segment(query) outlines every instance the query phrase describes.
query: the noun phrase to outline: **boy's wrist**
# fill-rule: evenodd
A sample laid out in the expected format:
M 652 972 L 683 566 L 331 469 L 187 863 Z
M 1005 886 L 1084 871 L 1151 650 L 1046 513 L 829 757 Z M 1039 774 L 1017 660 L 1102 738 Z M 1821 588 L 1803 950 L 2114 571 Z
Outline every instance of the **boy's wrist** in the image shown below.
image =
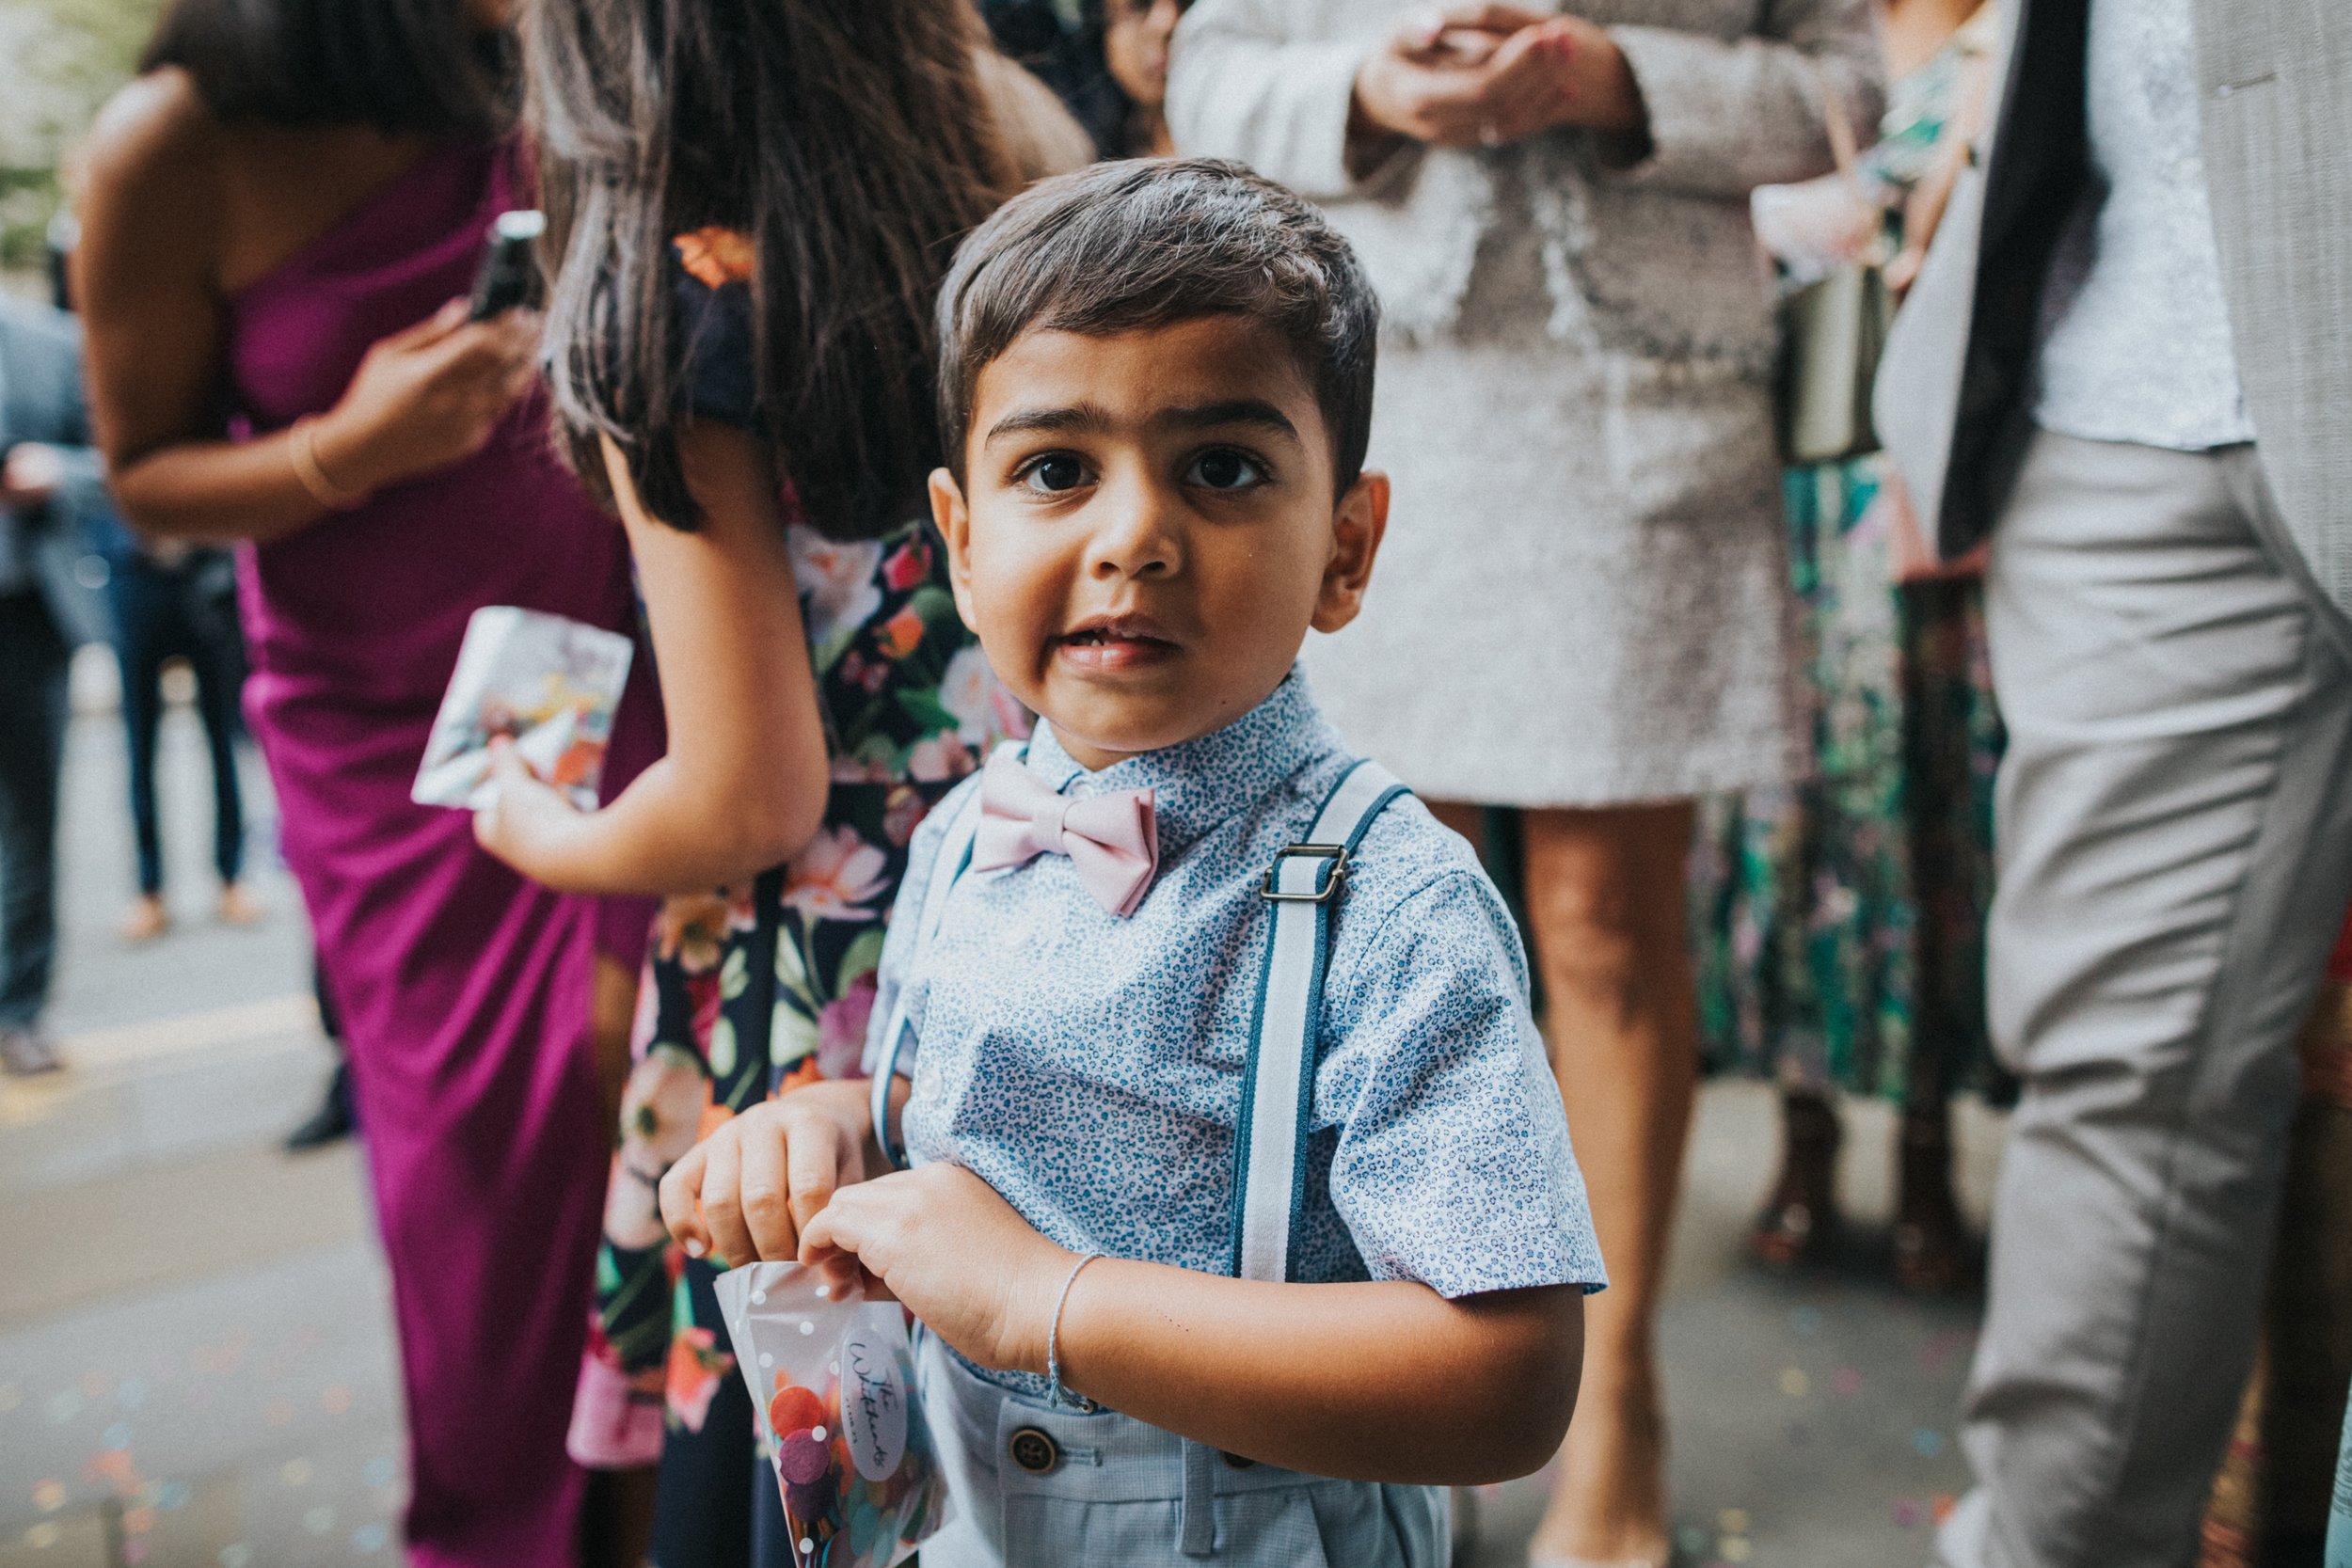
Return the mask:
M 1067 1342 L 1060 1333 L 1072 1273 L 1085 1256 L 1047 1242 L 1041 1249 L 1034 1264 L 1017 1271 L 1009 1288 L 1003 1321 L 1008 1339 L 1000 1348 L 1002 1368 L 1041 1377 L 1052 1376 L 1057 1348 L 1066 1353 Z

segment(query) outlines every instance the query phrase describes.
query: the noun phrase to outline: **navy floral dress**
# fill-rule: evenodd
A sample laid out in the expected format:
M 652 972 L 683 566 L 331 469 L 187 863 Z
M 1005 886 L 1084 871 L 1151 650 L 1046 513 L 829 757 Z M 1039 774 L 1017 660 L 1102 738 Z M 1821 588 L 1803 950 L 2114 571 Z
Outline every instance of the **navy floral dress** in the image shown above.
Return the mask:
M 952 603 L 944 550 L 928 518 L 914 518 L 877 540 L 833 540 L 795 517 L 787 535 L 827 728 L 832 782 L 823 826 L 795 859 L 743 886 L 666 902 L 658 917 L 644 977 L 597 1267 L 596 1298 L 570 1447 L 592 1468 L 662 1466 L 653 1559 L 664 1568 L 790 1562 L 772 1482 L 755 1452 L 753 1411 L 710 1288 L 719 1268 L 686 1257 L 668 1239 L 656 1204 L 660 1177 L 703 1135 L 750 1106 L 824 1078 L 857 1075 L 886 923 L 916 824 L 1001 738 L 1027 734 L 1027 717 L 998 684 Z M 747 242 L 726 230 L 703 230 L 676 241 L 677 296 L 690 358 L 687 398 L 696 416 L 756 430 L 750 367 Z

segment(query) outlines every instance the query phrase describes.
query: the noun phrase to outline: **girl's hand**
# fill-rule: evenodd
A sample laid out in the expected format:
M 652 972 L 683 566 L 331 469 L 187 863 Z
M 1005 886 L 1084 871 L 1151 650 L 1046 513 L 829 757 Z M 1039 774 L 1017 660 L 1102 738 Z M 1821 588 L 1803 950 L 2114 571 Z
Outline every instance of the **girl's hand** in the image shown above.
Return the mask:
M 1041 1236 L 981 1178 L 959 1166 L 936 1163 L 839 1191 L 803 1231 L 800 1257 L 841 1285 L 860 1272 L 882 1284 L 952 1347 L 982 1367 L 1045 1373 L 1047 1346 L 1058 1292 L 1076 1256 Z
M 792 1261 L 802 1251 L 804 1228 L 836 1197 L 836 1190 L 866 1181 L 871 1132 L 867 1080 L 844 1080 L 814 1084 L 752 1108 L 729 1120 L 673 1165 L 660 1185 L 660 1210 L 669 1230 L 691 1257 L 716 1255 L 731 1267 L 757 1260 Z
M 398 480 L 437 469 L 475 453 L 485 444 L 501 418 L 535 379 L 539 322 L 533 313 L 518 309 L 479 324 L 467 321 L 468 301 L 455 299 L 422 322 L 372 344 L 338 404 L 319 422 L 315 452 L 327 476 L 342 488 L 366 493 Z
M 512 741 L 501 736 L 491 741 L 491 800 L 474 814 L 474 835 L 479 846 L 525 876 L 561 889 L 564 851 L 590 818 L 564 793 L 542 782 L 522 760 Z

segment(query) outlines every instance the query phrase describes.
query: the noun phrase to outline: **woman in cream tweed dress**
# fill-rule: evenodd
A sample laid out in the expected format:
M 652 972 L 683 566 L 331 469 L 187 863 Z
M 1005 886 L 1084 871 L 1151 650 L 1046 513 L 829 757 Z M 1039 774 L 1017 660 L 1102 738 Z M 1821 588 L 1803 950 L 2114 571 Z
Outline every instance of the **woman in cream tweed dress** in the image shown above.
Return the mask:
M 1321 202 L 1357 246 L 1381 294 L 1386 320 L 1371 459 L 1393 477 L 1394 501 L 1378 579 L 1357 626 L 1308 654 L 1319 698 L 1351 741 L 1386 762 L 1475 841 L 1482 803 L 1523 807 L 1528 911 L 1553 1050 L 1613 1285 L 1589 1310 L 1585 1372 L 1558 1495 L 1535 1540 L 1540 1563 L 1663 1562 L 1668 1538 L 1652 1323 L 1695 1072 L 1694 1006 L 1681 895 L 1694 795 L 1787 780 L 1804 763 L 1788 700 L 1787 582 L 1770 389 L 1775 341 L 1771 290 L 1747 222 L 1749 190 L 1829 170 L 1823 91 L 1861 124 L 1876 112 L 1876 49 L 1867 0 L 1570 0 L 1568 15 L 1487 5 L 1441 15 L 1399 0 L 1199 0 L 1177 35 L 1168 116 L 1184 152 L 1238 158 Z

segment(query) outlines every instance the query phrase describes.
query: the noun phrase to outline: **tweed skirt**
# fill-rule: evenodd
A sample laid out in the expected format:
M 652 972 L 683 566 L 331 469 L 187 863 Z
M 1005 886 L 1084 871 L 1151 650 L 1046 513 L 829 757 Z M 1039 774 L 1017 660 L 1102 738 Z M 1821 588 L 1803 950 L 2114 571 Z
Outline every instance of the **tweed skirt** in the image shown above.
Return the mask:
M 1672 800 L 1792 779 L 1807 763 L 1791 687 L 1792 607 L 1769 383 L 1727 362 L 1665 360 L 1561 344 L 1536 331 L 1533 341 L 1383 344 L 1370 463 L 1392 476 L 1391 519 L 1361 616 L 1338 635 L 1311 637 L 1305 658 L 1319 702 L 1354 746 L 1385 763 L 1425 798 L 1534 807 L 1585 807 Z

